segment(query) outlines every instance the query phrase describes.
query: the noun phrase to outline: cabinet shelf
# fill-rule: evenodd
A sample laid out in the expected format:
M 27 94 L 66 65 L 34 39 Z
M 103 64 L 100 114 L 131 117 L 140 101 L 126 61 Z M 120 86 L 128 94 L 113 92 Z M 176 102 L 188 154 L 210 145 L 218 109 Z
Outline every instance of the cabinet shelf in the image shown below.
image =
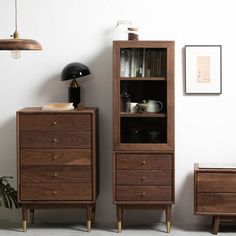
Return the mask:
M 129 81 L 166 81 L 166 78 L 164 77 L 120 77 L 120 80 Z
M 120 115 L 120 117 L 143 117 L 147 118 L 152 117 L 157 117 L 164 118 L 166 117 L 166 113 L 153 113 L 149 112 L 139 113 L 123 112 L 121 112 Z

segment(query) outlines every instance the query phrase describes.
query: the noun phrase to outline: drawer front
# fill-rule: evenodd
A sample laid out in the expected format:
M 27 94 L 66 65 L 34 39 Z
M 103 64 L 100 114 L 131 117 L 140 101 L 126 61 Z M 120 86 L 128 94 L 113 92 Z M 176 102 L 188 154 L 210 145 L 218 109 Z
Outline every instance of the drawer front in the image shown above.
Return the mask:
M 116 184 L 119 185 L 172 185 L 172 171 L 170 170 L 117 170 L 116 173 Z
M 116 189 L 116 200 L 119 201 L 171 201 L 172 199 L 172 187 L 170 186 L 117 186 Z
M 236 193 L 198 193 L 197 196 L 197 212 L 200 213 L 232 213 L 236 214 Z
M 126 170 L 135 169 L 172 169 L 173 164 L 172 159 L 172 155 L 170 154 L 117 154 L 116 157 L 116 168 L 119 169 L 128 169 Z
M 20 154 L 20 164 L 23 165 L 71 165 L 90 166 L 91 164 L 91 150 L 89 149 L 21 149 Z
M 236 194 L 236 173 L 198 173 L 197 178 L 197 191 L 200 192 L 221 192 L 228 193 L 235 192 Z
M 20 132 L 20 147 L 23 148 L 91 148 L 91 133 L 87 132 L 28 132 L 23 131 L 25 132 Z
M 22 183 L 25 182 L 30 182 L 35 183 L 40 182 L 44 182 L 48 183 L 53 182 L 65 182 L 77 183 L 75 182 L 82 183 L 91 183 L 91 167 L 71 166 L 22 166 L 20 170 L 20 178 Z
M 22 131 L 78 131 L 91 132 L 91 115 L 87 114 L 20 114 L 19 119 L 19 130 Z
M 91 183 L 38 183 L 21 183 L 20 193 L 20 197 L 22 201 L 25 200 L 39 200 L 37 201 L 44 200 L 72 200 L 70 201 L 76 200 L 80 201 L 81 200 L 85 201 L 86 200 L 92 200 L 92 187 Z

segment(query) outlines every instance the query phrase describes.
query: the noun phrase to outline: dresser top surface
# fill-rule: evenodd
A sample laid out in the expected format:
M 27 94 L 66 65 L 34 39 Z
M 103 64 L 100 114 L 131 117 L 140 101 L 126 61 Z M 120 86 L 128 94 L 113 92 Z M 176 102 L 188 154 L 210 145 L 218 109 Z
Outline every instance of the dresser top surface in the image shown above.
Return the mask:
M 236 163 L 195 163 L 194 165 L 194 169 L 195 171 L 212 172 L 212 171 L 217 172 L 236 172 Z
M 16 112 L 19 113 L 38 113 L 42 114 L 51 113 L 59 113 L 66 114 L 87 113 L 94 113 L 94 112 L 99 109 L 95 107 L 85 107 L 77 109 L 69 110 L 42 110 L 42 107 L 26 107 L 22 109 Z

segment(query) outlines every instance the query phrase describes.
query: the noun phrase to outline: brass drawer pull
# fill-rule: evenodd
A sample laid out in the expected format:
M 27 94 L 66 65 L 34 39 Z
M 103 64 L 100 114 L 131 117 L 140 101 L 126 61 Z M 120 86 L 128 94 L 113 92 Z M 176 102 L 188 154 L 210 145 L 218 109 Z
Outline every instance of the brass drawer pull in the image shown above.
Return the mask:
M 52 143 L 56 143 L 58 141 L 55 137 L 52 141 Z
M 146 196 L 146 192 L 142 192 L 142 197 Z
M 55 195 L 59 192 L 56 190 L 54 190 L 53 193 Z
M 58 175 L 56 172 L 52 175 L 55 177 L 59 176 Z
M 142 176 L 141 180 L 144 181 L 145 181 L 146 177 L 144 176 Z
M 53 121 L 52 125 L 53 123 L 53 126 L 57 125 L 57 121 Z
M 59 159 L 58 158 L 58 156 L 56 155 L 52 158 L 55 160 Z
M 143 162 L 142 160 L 142 165 L 143 167 L 146 163 L 145 159 Z

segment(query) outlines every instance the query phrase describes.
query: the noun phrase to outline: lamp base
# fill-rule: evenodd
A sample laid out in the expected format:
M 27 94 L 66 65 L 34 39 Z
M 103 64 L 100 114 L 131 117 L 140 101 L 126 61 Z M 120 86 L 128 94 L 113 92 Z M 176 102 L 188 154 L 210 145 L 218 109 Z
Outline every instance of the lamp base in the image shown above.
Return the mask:
M 77 107 L 80 102 L 80 87 L 75 79 L 73 79 L 69 87 L 68 88 L 68 101 L 73 103 L 74 108 L 78 108 Z

